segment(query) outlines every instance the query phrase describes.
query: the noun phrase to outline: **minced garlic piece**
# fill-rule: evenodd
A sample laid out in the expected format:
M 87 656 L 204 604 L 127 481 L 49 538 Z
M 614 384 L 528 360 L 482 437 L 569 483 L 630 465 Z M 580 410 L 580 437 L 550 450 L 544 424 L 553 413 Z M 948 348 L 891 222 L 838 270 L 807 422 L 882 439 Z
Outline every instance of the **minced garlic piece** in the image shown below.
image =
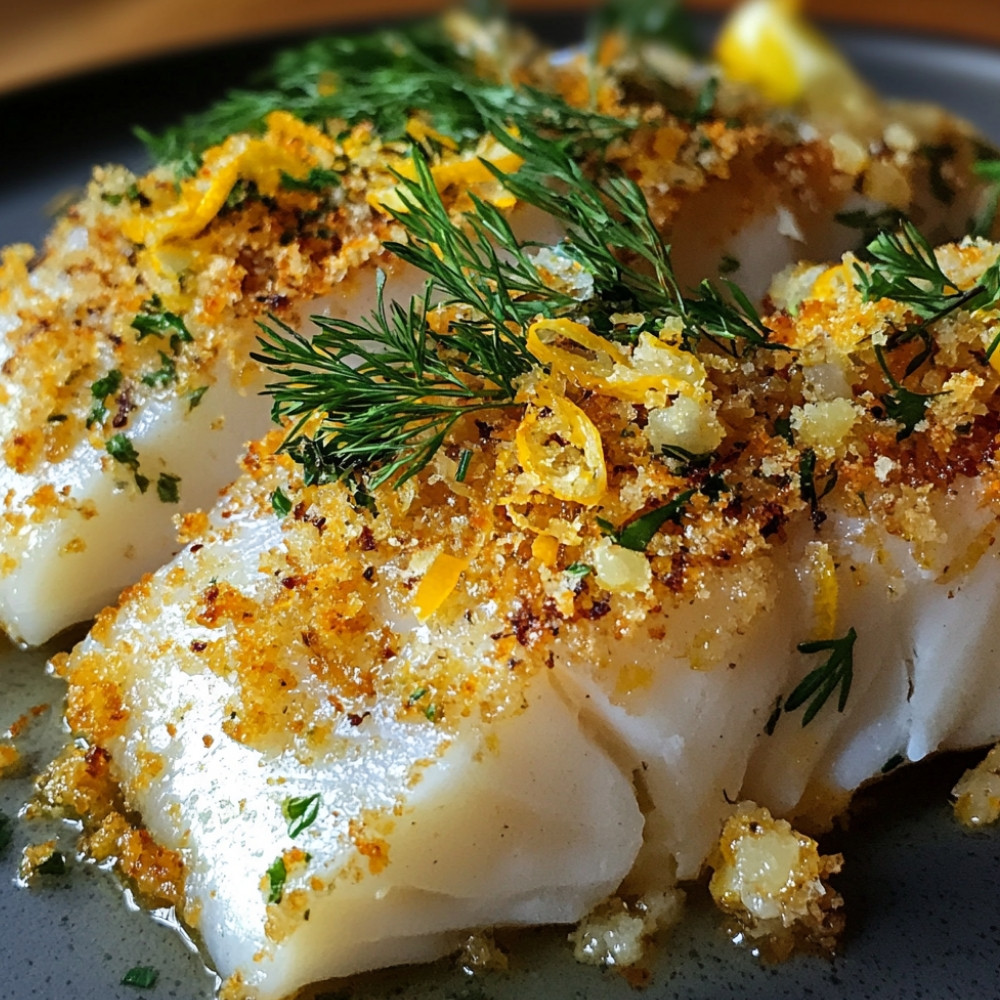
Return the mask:
M 774 819 L 768 810 L 751 802 L 740 804 L 724 826 L 714 861 L 709 890 L 720 909 L 737 918 L 745 934 L 752 937 L 778 937 L 789 931 L 825 947 L 832 947 L 842 922 L 834 912 L 842 906 L 843 898 L 825 883 L 828 876 L 841 870 L 841 855 L 821 856 L 816 841 L 794 830 L 787 821 Z
M 614 543 L 609 539 L 602 539 L 595 545 L 592 555 L 593 564 L 597 580 L 602 587 L 615 593 L 627 593 L 645 590 L 650 587 L 652 580 L 651 568 L 645 554 L 628 549 Z
M 792 407 L 791 425 L 796 435 L 796 441 L 801 447 L 812 448 L 825 457 L 831 457 L 839 451 L 859 417 L 858 409 L 849 399 L 839 398 Z
M 647 424 L 644 433 L 654 452 L 659 453 L 666 447 L 678 448 L 696 455 L 714 451 L 722 442 L 725 432 L 713 409 L 687 396 L 679 396 L 669 406 L 651 409 L 648 413 Z

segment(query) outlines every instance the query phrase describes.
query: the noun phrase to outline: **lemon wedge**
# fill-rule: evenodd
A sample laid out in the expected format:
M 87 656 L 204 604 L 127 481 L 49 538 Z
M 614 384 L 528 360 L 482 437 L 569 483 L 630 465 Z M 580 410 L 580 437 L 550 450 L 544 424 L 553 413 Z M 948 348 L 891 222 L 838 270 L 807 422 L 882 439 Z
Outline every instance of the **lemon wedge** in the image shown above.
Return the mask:
M 750 0 L 737 8 L 724 24 L 716 44 L 715 56 L 725 72 L 732 80 L 753 85 L 771 102 L 787 106 L 802 102 L 828 103 L 832 100 L 850 103 L 855 95 L 871 100 L 870 91 L 838 51 L 802 16 L 798 0 Z

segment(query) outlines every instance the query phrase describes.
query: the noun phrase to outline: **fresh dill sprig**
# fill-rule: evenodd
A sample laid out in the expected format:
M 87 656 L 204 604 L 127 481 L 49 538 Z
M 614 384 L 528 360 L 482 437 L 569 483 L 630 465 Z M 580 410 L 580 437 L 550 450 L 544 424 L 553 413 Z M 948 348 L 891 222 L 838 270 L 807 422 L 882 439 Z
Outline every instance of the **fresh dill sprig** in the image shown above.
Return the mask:
M 398 30 L 384 30 L 364 35 L 326 37 L 278 54 L 269 69 L 257 77 L 252 88 L 233 90 L 203 112 L 189 116 L 157 136 L 139 128 L 137 133 L 157 161 L 178 164 L 182 173 L 194 171 L 204 150 L 239 132 L 263 133 L 268 113 L 281 109 L 323 129 L 336 121 L 348 127 L 370 121 L 383 142 L 405 140 L 411 116 L 417 112 L 426 117 L 437 132 L 463 146 L 476 142 L 485 132 L 484 116 L 509 115 L 536 129 L 556 129 L 599 147 L 629 127 L 628 123 L 566 104 L 555 96 L 502 80 L 485 78 L 473 59 L 459 52 L 436 19 Z
M 667 244 L 653 222 L 645 196 L 638 184 L 604 164 L 598 180 L 591 180 L 568 143 L 520 128 L 517 137 L 495 120 L 490 124 L 496 138 L 525 160 L 517 173 L 506 173 L 489 163 L 484 164 L 523 203 L 540 209 L 566 226 L 566 237 L 561 249 L 595 279 L 595 299 L 604 309 L 591 308 L 590 316 L 597 330 L 610 333 L 609 315 L 630 310 L 651 315 L 660 321 L 671 316 L 682 320 L 685 345 L 692 350 L 703 336 L 715 341 L 743 342 L 756 347 L 781 347 L 768 342 L 768 331 L 745 294 L 733 282 L 723 281 L 728 298 L 706 278 L 695 292 L 685 294 L 678 283 Z
M 406 243 L 388 243 L 386 248 L 427 275 L 424 294 L 406 305 L 384 301 L 384 279 L 379 280 L 377 312 L 361 323 L 314 316 L 320 332 L 310 340 L 278 321 L 266 326 L 255 358 L 281 378 L 265 390 L 273 397 L 273 417 L 292 422 L 283 449 L 304 466 L 307 482 L 318 482 L 368 470 L 370 487 L 392 480 L 399 485 L 426 465 L 463 414 L 514 405 L 518 378 L 537 364 L 526 345 L 525 327 L 536 318 L 563 315 L 586 321 L 597 331 L 614 333 L 613 314 L 641 312 L 659 326 L 669 317 L 681 318 L 685 345 L 693 351 L 703 336 L 713 341 L 768 346 L 767 332 L 746 296 L 730 283 L 728 298 L 706 280 L 695 293 L 683 294 L 672 268 L 669 249 L 654 225 L 640 186 L 600 162 L 593 180 L 584 165 L 593 155 L 593 136 L 579 122 L 591 119 L 552 96 L 525 91 L 522 102 L 505 109 L 505 119 L 483 104 L 482 118 L 495 137 L 524 160 L 515 174 L 480 160 L 521 203 L 540 210 L 562 226 L 566 236 L 556 249 L 592 278 L 595 293 L 582 299 L 555 286 L 533 254 L 543 244 L 519 240 L 503 212 L 470 192 L 471 209 L 455 219 L 437 189 L 426 151 L 413 147 L 414 178 L 397 175 L 400 207 L 390 210 L 407 235 Z M 430 310 L 456 307 L 447 323 Z M 595 116 L 611 130 L 623 129 L 622 122 Z
M 376 313 L 363 323 L 325 317 L 312 318 L 321 330 L 310 339 L 272 317 L 272 325 L 261 324 L 266 336 L 259 339 L 262 350 L 252 356 L 282 378 L 265 390 L 273 397 L 273 417 L 294 422 L 282 448 L 305 467 L 306 483 L 338 479 L 355 470 L 369 468 L 371 488 L 391 479 L 398 485 L 419 471 L 433 456 L 462 415 L 509 404 L 515 396 L 514 379 L 528 369 L 528 357 L 500 337 L 485 336 L 479 327 L 455 327 L 442 335 L 428 322 L 430 281 L 423 299 L 413 298 L 408 305 L 384 302 L 385 277 L 379 272 Z M 319 416 L 323 423 L 315 429 L 306 426 Z
M 890 392 L 882 394 L 878 397 L 886 409 L 886 414 L 900 425 L 897 435 L 897 441 L 901 441 L 912 434 L 923 418 L 928 404 L 938 393 L 919 393 L 909 389 L 897 380 L 890 371 L 882 345 L 874 345 L 876 358 L 891 388 Z
M 464 305 L 474 307 L 473 317 L 455 324 L 471 330 L 478 330 L 496 339 L 496 350 L 519 354 L 524 365 L 516 362 L 520 371 L 526 371 L 532 362 L 525 349 L 523 336 L 511 329 L 525 326 L 539 315 L 551 316 L 577 308 L 580 302 L 571 295 L 552 287 L 528 252 L 533 244 L 520 243 L 503 212 L 470 192 L 473 210 L 464 215 L 464 226 L 455 224 L 436 187 L 430 167 L 419 148 L 413 151 L 416 180 L 401 178 L 397 192 L 404 208 L 391 212 L 407 231 L 408 243 L 385 243 L 386 249 L 426 273 L 440 298 L 438 305 Z
M 262 133 L 267 114 L 283 109 L 312 124 L 323 125 L 332 118 L 351 124 L 370 119 L 387 142 L 404 137 L 410 113 L 419 108 L 436 109 L 435 128 L 457 140 L 475 138 L 481 132 L 474 107 L 454 85 L 456 79 L 471 74 L 473 68 L 444 35 L 437 21 L 426 21 L 402 30 L 384 30 L 364 35 L 324 37 L 279 53 L 268 68 L 253 78 L 251 87 L 232 90 L 204 111 L 185 117 L 179 124 L 157 135 L 137 130 L 153 156 L 160 162 L 187 162 L 235 132 Z
M 964 291 L 943 271 L 930 244 L 912 223 L 904 220 L 898 232 L 881 232 L 866 248 L 871 261 L 870 268 L 855 263 L 856 285 L 866 302 L 887 298 L 907 306 L 920 317 L 924 326 L 929 326 L 960 308 L 970 311 L 994 306 L 1000 298 L 1000 261 L 994 263 L 984 271 L 976 285 Z
M 839 688 L 837 707 L 838 712 L 844 712 L 853 680 L 853 652 L 857 634 L 852 626 L 844 637 L 799 643 L 796 648 L 803 654 L 829 652 L 828 659 L 808 674 L 795 688 L 784 702 L 783 711 L 787 713 L 796 710 L 809 702 L 802 718 L 802 727 L 809 724 L 835 691 Z
M 934 324 L 952 313 L 963 309 L 969 312 L 996 307 L 1000 299 L 1000 259 L 986 268 L 975 285 L 964 291 L 941 267 L 931 245 L 911 223 L 905 221 L 896 233 L 880 233 L 866 248 L 871 264 L 867 267 L 856 264 L 856 286 L 866 302 L 885 298 L 905 304 L 919 317 L 919 321 L 892 332 L 884 346 L 875 344 L 876 358 L 892 390 L 880 396 L 888 416 L 901 426 L 896 439 L 901 440 L 910 435 L 923 418 L 929 401 L 937 394 L 916 392 L 906 387 L 891 374 L 885 353 L 918 339 L 922 346 L 906 366 L 904 377 L 911 375 L 931 356 L 934 347 L 931 330 Z M 987 362 L 1000 344 L 1000 333 L 987 348 L 985 358 Z

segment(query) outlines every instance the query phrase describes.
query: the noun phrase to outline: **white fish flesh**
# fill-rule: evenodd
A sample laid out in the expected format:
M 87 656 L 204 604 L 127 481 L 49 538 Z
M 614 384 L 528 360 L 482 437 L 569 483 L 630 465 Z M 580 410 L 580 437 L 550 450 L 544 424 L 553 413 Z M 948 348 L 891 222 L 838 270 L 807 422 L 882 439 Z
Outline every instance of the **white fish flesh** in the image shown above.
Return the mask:
M 913 342 L 884 339 L 919 320 L 903 302 L 861 299 L 851 258 L 825 271 L 805 271 L 776 292 L 771 334 L 790 351 L 761 348 L 736 356 L 706 345 L 698 353 L 693 434 L 717 434 L 709 460 L 662 459 L 657 407 L 626 401 L 620 381 L 556 354 L 522 386 L 524 407 L 461 422 L 432 465 L 398 489 L 376 490 L 374 513 L 338 484 L 305 486 L 295 465 L 272 452 L 280 436 L 250 450 L 241 476 L 210 515 L 188 518 L 181 555 L 128 592 L 59 668 L 69 681 L 68 720 L 73 731 L 108 753 L 126 803 L 186 868 L 182 910 L 237 996 L 275 1000 L 314 980 L 445 953 L 473 926 L 577 920 L 610 892 L 656 893 L 700 872 L 736 799 L 749 795 L 777 815 L 823 821 L 888 764 L 1000 738 L 1000 692 L 991 619 L 996 583 L 998 375 L 985 356 L 994 335 L 991 311 L 954 313 L 933 323 L 933 348 L 906 381 L 922 398 L 917 419 L 897 410 L 876 347 L 896 370 L 912 358 Z M 956 286 L 971 289 L 997 258 L 997 247 L 973 242 L 940 250 L 938 260 Z M 571 444 L 587 422 L 599 433 L 607 486 L 588 493 L 598 457 Z M 620 365 L 645 380 L 655 345 L 642 341 Z M 636 542 L 624 531 L 672 502 L 676 505 Z M 821 683 L 795 706 L 792 692 L 817 671 Z M 455 475 L 461 451 L 472 453 L 464 478 Z

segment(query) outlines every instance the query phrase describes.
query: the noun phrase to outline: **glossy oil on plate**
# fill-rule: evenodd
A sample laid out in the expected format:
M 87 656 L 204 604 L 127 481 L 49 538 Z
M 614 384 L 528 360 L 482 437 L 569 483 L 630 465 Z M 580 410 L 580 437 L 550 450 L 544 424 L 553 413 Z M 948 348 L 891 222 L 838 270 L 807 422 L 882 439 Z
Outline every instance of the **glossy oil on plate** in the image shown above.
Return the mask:
M 912 769 L 857 797 L 848 829 L 830 836 L 823 848 L 844 851 L 847 865 L 836 883 L 846 900 L 848 926 L 839 955 L 830 960 L 805 956 L 770 966 L 731 944 L 703 893 L 693 889 L 685 921 L 658 949 L 638 978 L 645 979 L 644 1000 L 763 1000 L 776 997 L 898 1000 L 1000 997 L 1000 920 L 995 886 L 1000 885 L 1000 831 L 971 834 L 954 823 L 947 792 L 970 759 L 948 758 Z M 194 947 L 171 924 L 170 915 L 142 913 L 103 870 L 72 860 L 73 829 L 19 821 L 9 846 L 0 853 L 0 1000 L 134 1000 L 138 997 L 212 1000 L 217 982 Z M 246 45 L 130 66 L 0 99 L 8 151 L 0 161 L 0 244 L 40 241 L 48 225 L 46 211 L 80 190 L 93 163 L 121 162 L 140 170 L 147 161 L 129 129 L 135 122 L 155 128 L 201 105 L 259 65 L 274 43 Z M 315 996 L 341 1000 L 449 1000 L 615 1000 L 636 997 L 635 978 L 574 964 L 562 929 L 498 935 L 509 956 L 509 969 L 470 975 L 453 961 L 369 975 L 319 988 Z M 934 100 L 973 120 L 992 140 L 1000 142 L 1000 52 L 938 41 L 843 31 L 832 33 L 868 80 L 885 95 Z M 44 674 L 45 657 L 73 640 L 71 635 L 40 652 L 23 653 L 0 645 L 0 732 L 35 706 L 45 705 L 18 742 L 26 763 L 25 774 L 0 781 L 0 811 L 13 817 L 31 793 L 30 773 L 43 767 L 63 741 L 59 719 L 62 685 Z M 17 865 L 23 846 L 56 836 L 68 850 L 68 872 L 29 890 L 17 885 Z M 533 25 L 556 44 L 579 38 L 579 18 L 555 18 Z M 154 967 L 159 979 L 150 991 L 120 983 L 134 966 Z

